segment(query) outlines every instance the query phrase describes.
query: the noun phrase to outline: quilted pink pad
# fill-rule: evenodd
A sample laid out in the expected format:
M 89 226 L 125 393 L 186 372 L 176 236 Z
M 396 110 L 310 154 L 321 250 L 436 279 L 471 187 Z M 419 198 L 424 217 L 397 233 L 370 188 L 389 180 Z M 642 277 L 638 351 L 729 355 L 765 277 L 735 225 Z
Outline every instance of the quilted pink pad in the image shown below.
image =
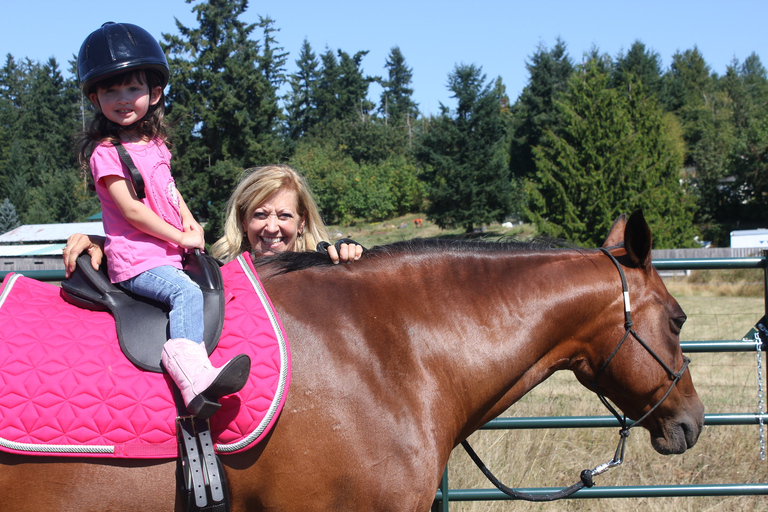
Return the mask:
M 84 310 L 61 300 L 58 287 L 11 273 L 4 281 L 0 293 L 0 450 L 24 454 L 140 458 L 174 458 L 177 454 L 175 427 L 176 411 L 171 391 L 172 381 L 167 375 L 139 370 L 120 351 L 113 318 L 109 313 Z M 247 353 L 252 359 L 251 377 L 241 392 L 221 399 L 222 407 L 211 419 L 211 429 L 217 453 L 232 453 L 246 449 L 263 438 L 276 420 L 285 400 L 290 378 L 290 354 L 286 336 L 247 254 L 222 267 L 226 294 L 225 321 L 220 343 L 210 359 L 217 367 L 238 353 Z

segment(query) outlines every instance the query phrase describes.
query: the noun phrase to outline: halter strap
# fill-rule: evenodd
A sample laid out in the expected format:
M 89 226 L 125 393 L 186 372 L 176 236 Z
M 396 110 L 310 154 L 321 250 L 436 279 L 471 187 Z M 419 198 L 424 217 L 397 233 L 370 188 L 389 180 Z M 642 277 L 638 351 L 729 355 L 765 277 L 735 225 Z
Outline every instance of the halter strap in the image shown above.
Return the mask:
M 607 255 L 619 272 L 622 284 L 623 300 L 624 298 L 625 333 L 618 345 L 596 373 L 591 385 L 596 394 L 609 411 L 617 418 L 622 426 L 621 432 L 626 432 L 643 421 L 657 408 L 664 402 L 683 375 L 691 360 L 684 355 L 682 367 L 678 372 L 674 372 L 650 347 L 636 332 L 633 328 L 633 323 L 631 319 L 631 311 L 627 281 L 623 269 L 618 261 L 608 249 L 600 248 L 601 252 Z M 643 348 L 660 364 L 672 381 L 671 385 L 662 398 L 638 420 L 631 425 L 627 427 L 626 415 L 620 415 L 598 388 L 597 379 L 608 366 L 630 334 L 634 337 Z

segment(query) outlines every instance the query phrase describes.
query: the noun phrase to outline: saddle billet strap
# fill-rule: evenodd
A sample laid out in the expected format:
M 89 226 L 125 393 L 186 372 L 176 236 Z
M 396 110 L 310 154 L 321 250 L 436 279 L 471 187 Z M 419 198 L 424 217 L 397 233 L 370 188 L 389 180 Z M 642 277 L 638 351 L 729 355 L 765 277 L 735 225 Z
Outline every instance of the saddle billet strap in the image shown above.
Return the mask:
M 120 141 L 112 141 L 113 146 L 115 147 L 122 162 L 129 169 L 136 194 L 139 199 L 145 199 L 145 189 L 144 180 L 127 151 Z

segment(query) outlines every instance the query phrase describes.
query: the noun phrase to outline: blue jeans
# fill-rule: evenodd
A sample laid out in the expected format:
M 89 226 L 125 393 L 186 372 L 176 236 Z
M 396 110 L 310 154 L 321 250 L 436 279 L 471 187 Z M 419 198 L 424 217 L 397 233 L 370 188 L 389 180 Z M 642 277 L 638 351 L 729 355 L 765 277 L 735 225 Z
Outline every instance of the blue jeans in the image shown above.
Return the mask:
M 123 288 L 140 296 L 152 299 L 170 306 L 169 320 L 170 328 L 170 338 L 185 338 L 199 343 L 203 343 L 204 321 L 204 303 L 203 294 L 198 284 L 191 280 L 187 274 L 182 271 L 171 266 L 167 265 L 148 270 L 134 277 L 116 284 Z

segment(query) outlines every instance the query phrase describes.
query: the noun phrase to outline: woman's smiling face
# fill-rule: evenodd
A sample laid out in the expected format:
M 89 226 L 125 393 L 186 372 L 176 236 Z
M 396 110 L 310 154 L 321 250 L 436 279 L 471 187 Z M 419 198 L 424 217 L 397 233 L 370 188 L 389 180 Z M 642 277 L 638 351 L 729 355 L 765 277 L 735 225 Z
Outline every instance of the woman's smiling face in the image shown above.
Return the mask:
M 280 189 L 256 208 L 250 216 L 245 219 L 243 227 L 255 255 L 270 255 L 281 252 L 293 250 L 297 237 L 302 233 L 306 221 L 298 214 L 298 201 L 297 194 L 291 189 Z

